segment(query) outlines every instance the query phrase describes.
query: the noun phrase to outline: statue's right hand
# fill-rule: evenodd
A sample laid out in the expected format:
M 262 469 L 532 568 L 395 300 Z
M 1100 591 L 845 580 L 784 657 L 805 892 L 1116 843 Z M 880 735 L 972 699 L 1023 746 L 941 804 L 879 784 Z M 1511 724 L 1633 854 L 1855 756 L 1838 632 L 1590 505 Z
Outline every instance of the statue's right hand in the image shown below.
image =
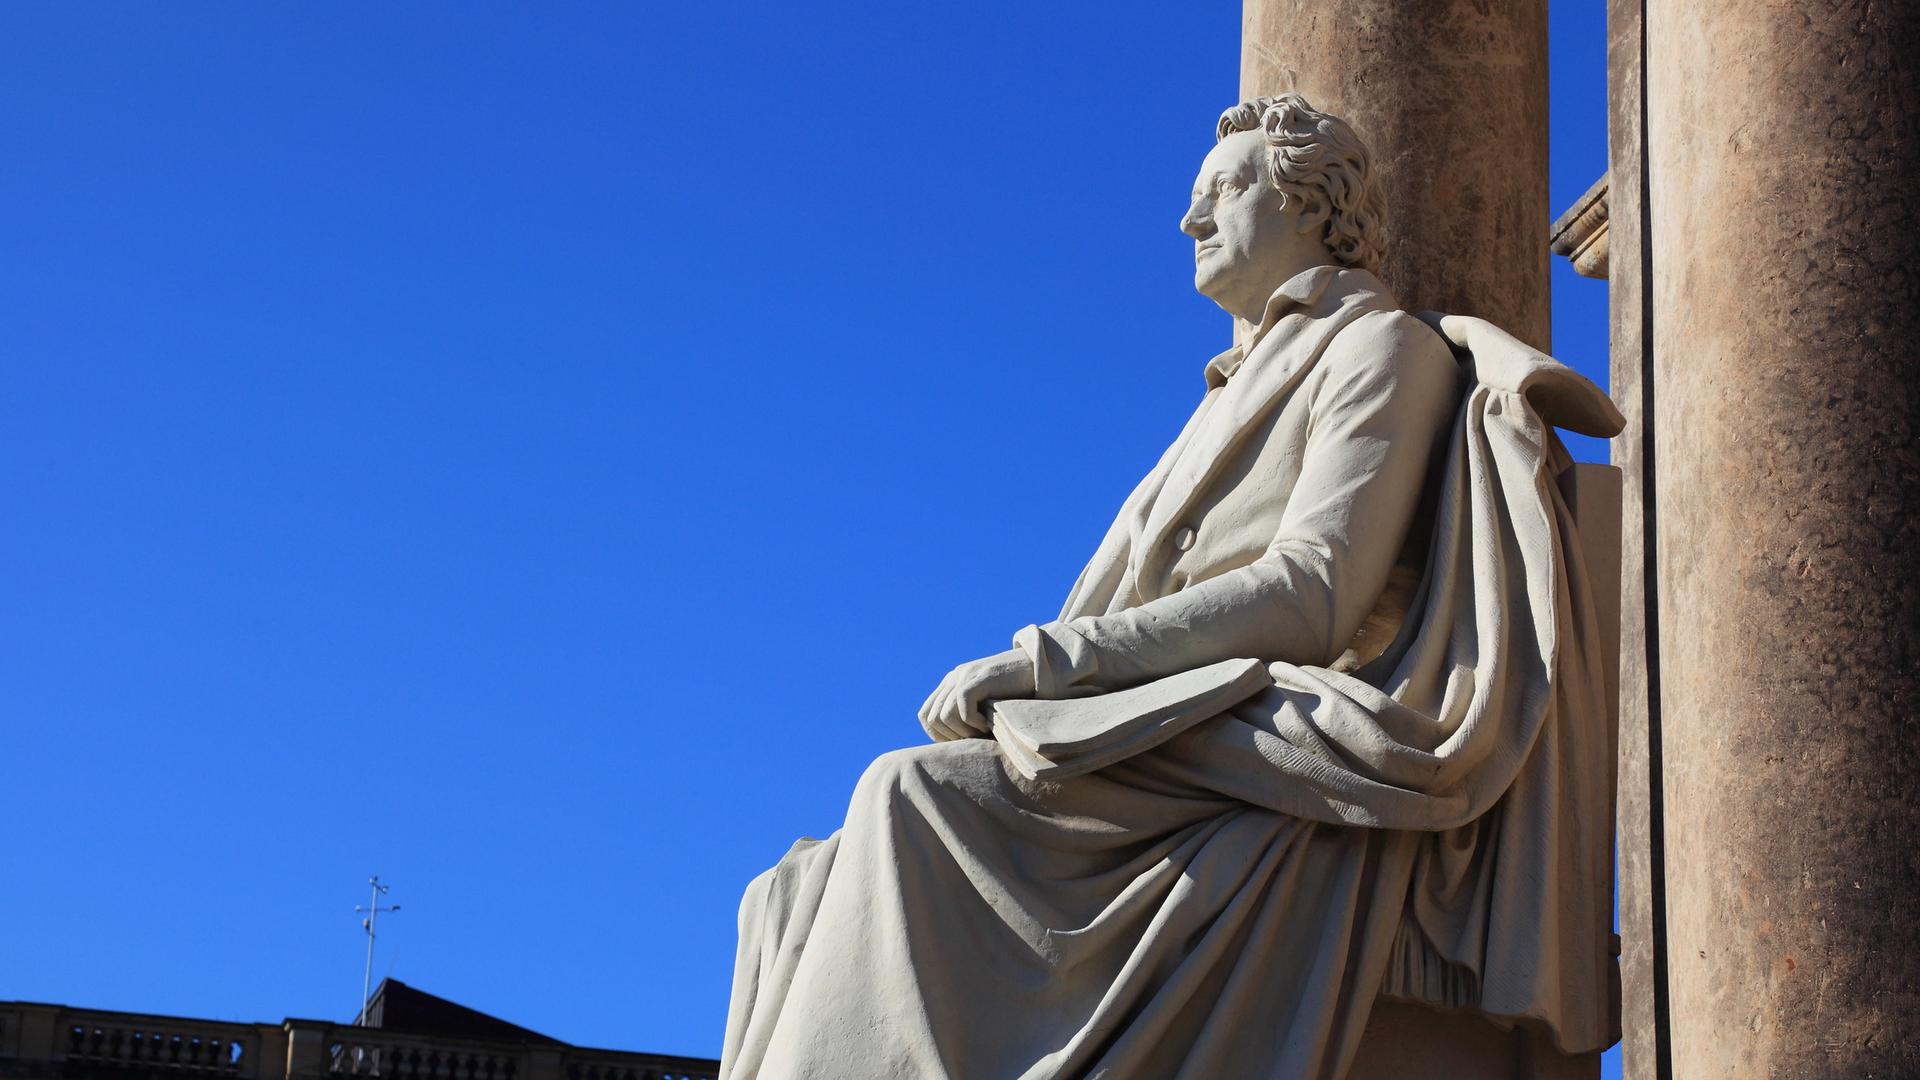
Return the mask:
M 1015 649 L 964 664 L 950 671 L 918 711 L 923 730 L 936 741 L 951 741 L 968 738 L 991 736 L 991 725 L 981 708 L 990 700 L 1033 696 L 1034 667 L 1023 650 Z

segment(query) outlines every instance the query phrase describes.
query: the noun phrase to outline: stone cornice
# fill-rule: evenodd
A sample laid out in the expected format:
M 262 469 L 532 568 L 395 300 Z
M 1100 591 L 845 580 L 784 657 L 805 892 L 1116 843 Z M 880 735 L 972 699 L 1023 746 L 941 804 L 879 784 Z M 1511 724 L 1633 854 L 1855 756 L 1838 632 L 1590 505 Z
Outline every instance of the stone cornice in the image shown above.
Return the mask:
M 1550 247 L 1553 253 L 1567 257 L 1573 264 L 1575 271 L 1583 276 L 1605 279 L 1609 272 L 1608 217 L 1608 178 L 1604 173 L 1573 205 L 1556 219 L 1550 228 Z

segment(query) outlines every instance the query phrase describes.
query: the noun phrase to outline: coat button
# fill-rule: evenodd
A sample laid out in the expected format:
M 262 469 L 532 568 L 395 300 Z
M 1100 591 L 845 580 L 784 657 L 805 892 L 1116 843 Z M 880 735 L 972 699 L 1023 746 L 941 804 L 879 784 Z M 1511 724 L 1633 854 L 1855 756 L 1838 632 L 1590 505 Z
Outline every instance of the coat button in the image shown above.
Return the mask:
M 1195 541 L 1196 535 L 1195 530 L 1190 527 L 1183 527 L 1178 530 L 1173 539 L 1174 546 L 1179 551 L 1184 552 L 1191 549 Z

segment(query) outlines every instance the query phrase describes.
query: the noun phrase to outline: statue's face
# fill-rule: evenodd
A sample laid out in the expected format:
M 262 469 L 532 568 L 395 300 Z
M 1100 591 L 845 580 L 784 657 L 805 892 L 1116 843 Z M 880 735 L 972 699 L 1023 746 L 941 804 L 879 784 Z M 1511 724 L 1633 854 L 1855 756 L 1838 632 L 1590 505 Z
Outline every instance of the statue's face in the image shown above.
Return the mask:
M 1190 207 L 1179 227 L 1195 240 L 1195 288 L 1233 312 L 1246 295 L 1274 289 L 1276 273 L 1296 257 L 1300 232 L 1297 209 L 1264 176 L 1265 137 L 1259 132 L 1237 132 L 1218 142 L 1203 162 L 1192 191 Z

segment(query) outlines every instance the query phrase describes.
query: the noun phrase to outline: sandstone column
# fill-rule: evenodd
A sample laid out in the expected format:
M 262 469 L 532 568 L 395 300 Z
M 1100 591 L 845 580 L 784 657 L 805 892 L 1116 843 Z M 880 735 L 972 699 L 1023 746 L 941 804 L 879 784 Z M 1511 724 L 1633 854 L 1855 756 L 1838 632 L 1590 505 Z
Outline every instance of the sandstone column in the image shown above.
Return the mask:
M 1540 348 L 1549 345 L 1548 251 L 1543 238 L 1553 215 L 1548 200 L 1547 24 L 1545 0 L 1244 0 L 1241 76 L 1242 98 L 1293 90 L 1352 123 L 1377 154 L 1387 192 L 1389 244 L 1384 276 L 1405 307 L 1484 316 Z
M 1546 3 L 1542 0 L 1244 0 L 1240 91 L 1243 99 L 1292 90 L 1352 123 L 1374 152 L 1386 188 L 1389 242 L 1383 275 L 1404 307 L 1483 316 L 1542 349 L 1550 346 L 1548 132 Z M 1574 1080 L 1598 1075 L 1598 1054 L 1562 1056 L 1537 1031 L 1500 1029 L 1482 1018 L 1384 1002 L 1371 1017 L 1353 1080 L 1414 1076 Z
M 1647 296 L 1648 258 L 1644 137 L 1643 0 L 1608 0 L 1607 20 L 1609 165 L 1606 219 L 1610 320 L 1610 394 L 1628 422 L 1625 431 L 1610 442 L 1611 462 L 1623 472 L 1622 524 L 1621 637 L 1616 802 L 1617 915 L 1620 937 L 1622 1073 L 1625 1080 L 1666 1080 L 1671 1074 L 1665 907 L 1661 715 L 1657 642 L 1660 622 L 1649 557 L 1658 523 L 1655 493 Z
M 1920 0 L 1646 0 L 1645 11 L 1652 434 L 1666 890 L 1672 1068 L 1676 1077 L 1890 1077 L 1920 1073 L 1920 508 Z

